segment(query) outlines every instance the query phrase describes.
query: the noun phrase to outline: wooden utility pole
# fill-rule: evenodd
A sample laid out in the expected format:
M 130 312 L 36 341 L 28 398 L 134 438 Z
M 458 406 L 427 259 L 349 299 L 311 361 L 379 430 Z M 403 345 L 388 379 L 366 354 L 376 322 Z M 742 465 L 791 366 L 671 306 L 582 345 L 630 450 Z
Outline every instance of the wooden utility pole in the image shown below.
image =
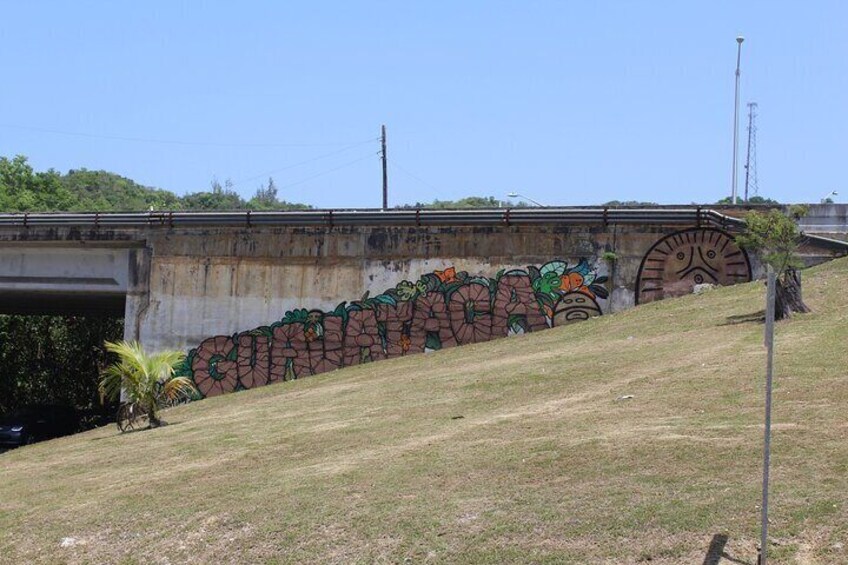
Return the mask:
M 386 142 L 386 126 L 382 124 L 381 135 L 381 143 L 382 151 L 381 149 L 382 172 L 382 209 L 387 211 L 388 205 L 388 190 L 387 167 Z

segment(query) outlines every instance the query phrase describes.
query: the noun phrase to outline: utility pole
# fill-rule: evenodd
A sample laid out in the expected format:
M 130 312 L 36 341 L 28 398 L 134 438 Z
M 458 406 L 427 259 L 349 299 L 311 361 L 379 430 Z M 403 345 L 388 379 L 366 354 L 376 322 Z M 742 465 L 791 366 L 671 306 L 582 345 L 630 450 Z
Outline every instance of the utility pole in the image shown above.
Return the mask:
M 737 157 L 738 149 L 738 121 L 739 99 L 739 92 L 741 53 L 741 47 L 745 37 L 739 36 L 736 39 L 738 45 L 737 58 L 737 64 L 735 74 L 735 98 L 734 113 L 733 146 L 732 186 L 732 191 L 731 200 L 733 205 L 737 205 L 737 167 L 738 161 Z
M 388 210 L 388 190 L 387 167 L 386 140 L 386 126 L 382 124 L 381 133 L 381 150 L 382 172 L 382 210 Z
M 754 119 L 756 115 L 757 102 L 751 102 L 747 104 L 749 110 L 749 114 L 747 153 L 745 169 L 745 184 L 744 201 L 747 205 L 749 198 L 749 183 L 751 167 L 752 142 L 755 143 L 756 136 L 756 132 L 754 124 Z M 756 169 L 754 172 L 754 185 L 757 186 L 756 175 Z M 754 145 L 755 165 L 756 167 L 756 149 Z

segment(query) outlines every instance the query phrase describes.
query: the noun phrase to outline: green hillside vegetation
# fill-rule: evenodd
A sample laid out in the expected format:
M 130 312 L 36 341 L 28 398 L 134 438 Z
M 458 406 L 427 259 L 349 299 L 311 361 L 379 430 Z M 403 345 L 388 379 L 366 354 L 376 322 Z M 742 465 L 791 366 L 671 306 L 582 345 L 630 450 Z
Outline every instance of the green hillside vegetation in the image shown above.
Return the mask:
M 436 199 L 431 202 L 417 202 L 411 205 L 404 205 L 400 208 L 411 209 L 415 209 L 419 208 L 426 209 L 455 209 L 480 208 L 519 207 L 525 207 L 527 203 L 521 202 L 513 204 L 507 201 L 501 201 L 492 196 L 485 197 L 479 196 L 471 196 L 455 200 L 440 200 Z
M 75 202 L 71 208 L 75 211 L 107 212 L 114 211 L 147 211 L 152 207 L 157 210 L 182 209 L 182 202 L 180 198 L 169 191 L 142 186 L 132 180 L 107 171 L 90 171 L 86 169 L 71 170 L 60 178 L 60 183 L 74 196 Z
M 150 210 L 222 211 L 227 210 L 287 210 L 310 209 L 306 204 L 288 202 L 279 198 L 273 177 L 258 187 L 252 198 L 245 200 L 234 189 L 231 182 L 227 180 L 222 183 L 213 178 L 208 191 L 199 191 L 180 196 L 166 190 L 144 186 L 130 179 L 111 172 L 99 170 L 73 169 L 64 175 L 53 169 L 43 172 L 35 172 L 25 156 L 19 155 L 12 158 L 0 157 L 0 212 L 36 212 L 40 211 L 57 212 L 142 212 Z
M 164 411 L 165 428 L 120 435 L 113 426 L 16 450 L 0 456 L 0 561 L 8 563 L 51 562 L 86 563 L 306 563 L 704 563 L 713 535 L 729 536 L 724 552 L 738 563 L 754 563 L 759 532 L 765 351 L 760 320 L 765 291 L 761 281 L 641 306 L 625 312 L 535 334 L 380 362 L 215 398 Z M 845 410 L 848 394 L 848 260 L 842 259 L 805 272 L 805 298 L 814 311 L 777 326 L 771 514 L 771 563 L 831 564 L 848 562 L 848 448 Z

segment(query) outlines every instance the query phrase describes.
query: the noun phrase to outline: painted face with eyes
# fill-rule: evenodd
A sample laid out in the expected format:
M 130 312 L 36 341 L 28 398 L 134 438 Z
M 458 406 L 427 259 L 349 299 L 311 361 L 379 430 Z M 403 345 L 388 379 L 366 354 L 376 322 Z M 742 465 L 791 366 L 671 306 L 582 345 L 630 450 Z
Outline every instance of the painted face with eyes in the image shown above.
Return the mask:
M 705 283 L 718 284 L 721 273 L 721 265 L 715 248 L 692 244 L 682 248 L 675 253 L 674 259 L 669 261 L 666 270 L 671 271 L 682 281 L 690 281 L 692 285 Z
M 728 234 L 714 229 L 699 229 L 695 228 L 669 235 L 653 246 L 646 256 L 640 269 L 637 293 L 637 303 L 644 303 L 663 298 L 682 295 L 690 293 L 696 284 L 704 284 L 727 285 L 751 280 L 751 273 L 747 255 L 736 244 Z
M 602 314 L 601 310 L 596 301 L 589 296 L 580 292 L 569 292 L 564 295 L 558 303 L 554 315 L 554 326 L 559 326 L 591 318 Z

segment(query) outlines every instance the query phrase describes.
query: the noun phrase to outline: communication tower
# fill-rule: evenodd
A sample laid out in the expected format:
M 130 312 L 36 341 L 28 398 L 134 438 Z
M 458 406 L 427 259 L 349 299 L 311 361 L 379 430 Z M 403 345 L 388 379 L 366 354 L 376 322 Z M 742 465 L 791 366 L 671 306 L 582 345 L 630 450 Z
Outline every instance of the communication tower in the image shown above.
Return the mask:
M 749 199 L 749 185 L 752 189 L 755 197 L 758 193 L 757 159 L 756 154 L 756 140 L 757 130 L 756 121 L 758 104 L 754 102 L 747 103 L 748 109 L 748 132 L 747 155 L 745 167 L 745 178 L 744 201 L 747 203 Z

